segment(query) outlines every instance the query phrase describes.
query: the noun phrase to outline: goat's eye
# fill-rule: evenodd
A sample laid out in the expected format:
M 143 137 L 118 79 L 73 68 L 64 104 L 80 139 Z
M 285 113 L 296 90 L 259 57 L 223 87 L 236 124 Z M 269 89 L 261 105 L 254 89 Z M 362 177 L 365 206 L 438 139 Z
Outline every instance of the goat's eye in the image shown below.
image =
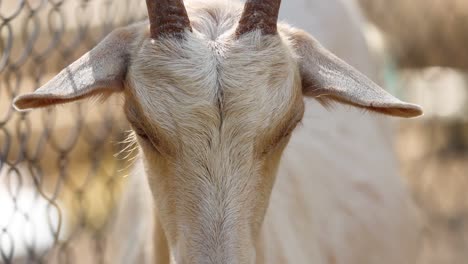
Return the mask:
M 300 122 L 300 119 L 291 122 L 288 127 L 284 128 L 282 132 L 273 137 L 265 148 L 262 152 L 262 154 L 266 154 L 290 137 L 290 136 L 296 127 Z
M 141 141 L 140 141 L 142 145 L 149 147 L 159 153 L 162 153 L 160 148 L 160 144 L 158 140 L 154 137 L 150 137 L 144 130 L 145 129 L 140 128 L 137 126 L 133 124 L 131 125 L 132 127 L 134 132 Z
M 143 139 L 148 139 L 148 136 L 144 130 L 139 124 L 139 122 L 135 121 L 137 119 L 133 117 L 135 116 L 133 115 L 129 115 L 127 112 L 127 118 L 132 128 L 132 129 L 137 136 Z
M 148 139 L 148 137 L 145 133 L 139 132 L 135 132 L 137 135 L 138 136 L 144 139 Z
M 148 136 L 143 129 L 136 125 L 132 123 L 131 124 L 132 128 L 135 134 L 139 137 L 146 140 L 147 138 L 148 140 Z
M 143 139 L 148 139 L 148 135 L 141 129 L 135 129 L 134 127 L 134 131 L 137 136 Z

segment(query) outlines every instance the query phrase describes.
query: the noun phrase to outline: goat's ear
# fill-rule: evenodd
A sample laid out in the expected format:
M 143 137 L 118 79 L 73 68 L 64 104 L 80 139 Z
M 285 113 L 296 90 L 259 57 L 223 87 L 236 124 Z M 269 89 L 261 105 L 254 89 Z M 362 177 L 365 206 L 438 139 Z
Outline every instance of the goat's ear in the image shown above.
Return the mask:
M 416 105 L 403 102 L 391 95 L 358 71 L 331 53 L 323 47 L 313 38 L 308 34 L 302 31 L 298 30 L 291 33 L 290 37 L 293 42 L 294 48 L 298 56 L 299 67 L 302 80 L 303 95 L 314 97 L 321 103 L 326 105 L 330 100 L 389 115 L 404 117 L 414 117 L 422 114 L 422 109 Z
M 134 37 L 134 30 L 130 27 L 115 30 L 111 33 L 93 49 L 74 62 L 63 70 L 51 80 L 34 92 L 19 96 L 13 102 L 14 107 L 18 110 L 25 110 L 33 108 L 43 107 L 70 102 L 80 99 L 92 96 L 104 96 L 122 90 L 129 60 L 129 47 Z

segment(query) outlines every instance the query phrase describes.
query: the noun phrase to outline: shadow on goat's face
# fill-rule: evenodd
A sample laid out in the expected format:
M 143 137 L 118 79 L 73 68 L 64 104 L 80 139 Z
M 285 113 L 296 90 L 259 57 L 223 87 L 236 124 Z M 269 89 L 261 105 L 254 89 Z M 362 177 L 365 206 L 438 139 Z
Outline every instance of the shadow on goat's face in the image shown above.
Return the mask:
M 35 92 L 17 97 L 14 102 L 15 107 L 21 110 L 64 103 L 92 96 L 121 92 L 125 95 L 125 113 L 135 132 L 142 150 L 145 167 L 158 211 L 158 217 L 168 241 L 172 257 L 179 263 L 251 263 L 255 258 L 254 246 L 268 203 L 280 157 L 292 131 L 304 115 L 302 95 L 313 97 L 323 103 L 332 100 L 368 110 L 396 116 L 410 117 L 422 114 L 419 107 L 396 99 L 351 67 L 330 53 L 305 32 L 283 25 L 277 30 L 277 19 L 280 1 L 247 0 L 245 7 L 222 1 L 203 1 L 201 6 L 190 6 L 188 17 L 181 0 L 161 1 L 147 0 L 151 28 L 142 23 L 116 30 L 92 50 L 84 55 Z
M 128 75 L 128 85 L 125 108 L 127 116 L 135 131 L 144 154 L 145 164 L 162 222 L 170 239 L 183 238 L 184 246 L 200 253 L 205 248 L 234 256 L 242 255 L 238 250 L 252 247 L 267 206 L 281 152 L 289 140 L 289 135 L 303 116 L 303 102 L 298 69 L 289 49 L 278 36 L 260 36 L 257 31 L 237 40 L 231 35 L 212 41 L 196 33 L 187 33 L 185 39 L 143 40 L 138 53 L 131 59 L 132 63 Z M 178 241 L 169 241 L 175 245 Z

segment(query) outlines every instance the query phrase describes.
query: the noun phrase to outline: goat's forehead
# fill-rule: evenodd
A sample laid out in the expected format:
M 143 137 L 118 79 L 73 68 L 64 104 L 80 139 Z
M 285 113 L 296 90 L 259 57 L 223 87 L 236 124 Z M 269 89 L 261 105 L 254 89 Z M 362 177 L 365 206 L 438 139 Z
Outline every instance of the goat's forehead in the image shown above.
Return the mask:
M 147 117 L 158 123 L 171 120 L 175 123 L 185 123 L 189 117 L 192 122 L 197 121 L 214 124 L 220 121 L 220 115 L 235 116 L 242 115 L 238 120 L 271 120 L 272 113 L 289 111 L 292 103 L 296 100 L 299 92 L 297 68 L 293 58 L 279 36 L 266 37 L 262 38 L 254 34 L 242 40 L 222 39 L 215 41 L 204 39 L 194 34 L 182 41 L 169 39 L 160 41 L 145 41 L 137 54 L 133 59 L 128 75 L 129 85 L 133 95 Z

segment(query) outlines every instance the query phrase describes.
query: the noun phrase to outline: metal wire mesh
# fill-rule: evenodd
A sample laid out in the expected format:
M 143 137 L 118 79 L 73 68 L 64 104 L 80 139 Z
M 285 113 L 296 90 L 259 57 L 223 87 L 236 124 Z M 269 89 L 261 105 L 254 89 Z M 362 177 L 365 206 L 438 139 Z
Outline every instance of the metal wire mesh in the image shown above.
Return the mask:
M 64 67 L 94 45 L 118 25 L 131 23 L 144 15 L 144 6 L 128 1 L 15 0 L 0 2 L 0 224 L 0 263 L 102 263 L 102 249 L 106 242 L 103 233 L 111 215 L 114 201 L 122 181 L 126 163 L 112 157 L 122 146 L 115 143 L 121 141 L 126 125 L 115 110 L 120 105 L 119 98 L 111 99 L 104 104 L 84 103 L 21 114 L 14 111 L 11 106 L 12 99 L 17 95 L 37 88 Z M 86 259 L 83 252 L 82 244 L 87 244 Z M 80 243 L 85 238 L 88 243 Z

